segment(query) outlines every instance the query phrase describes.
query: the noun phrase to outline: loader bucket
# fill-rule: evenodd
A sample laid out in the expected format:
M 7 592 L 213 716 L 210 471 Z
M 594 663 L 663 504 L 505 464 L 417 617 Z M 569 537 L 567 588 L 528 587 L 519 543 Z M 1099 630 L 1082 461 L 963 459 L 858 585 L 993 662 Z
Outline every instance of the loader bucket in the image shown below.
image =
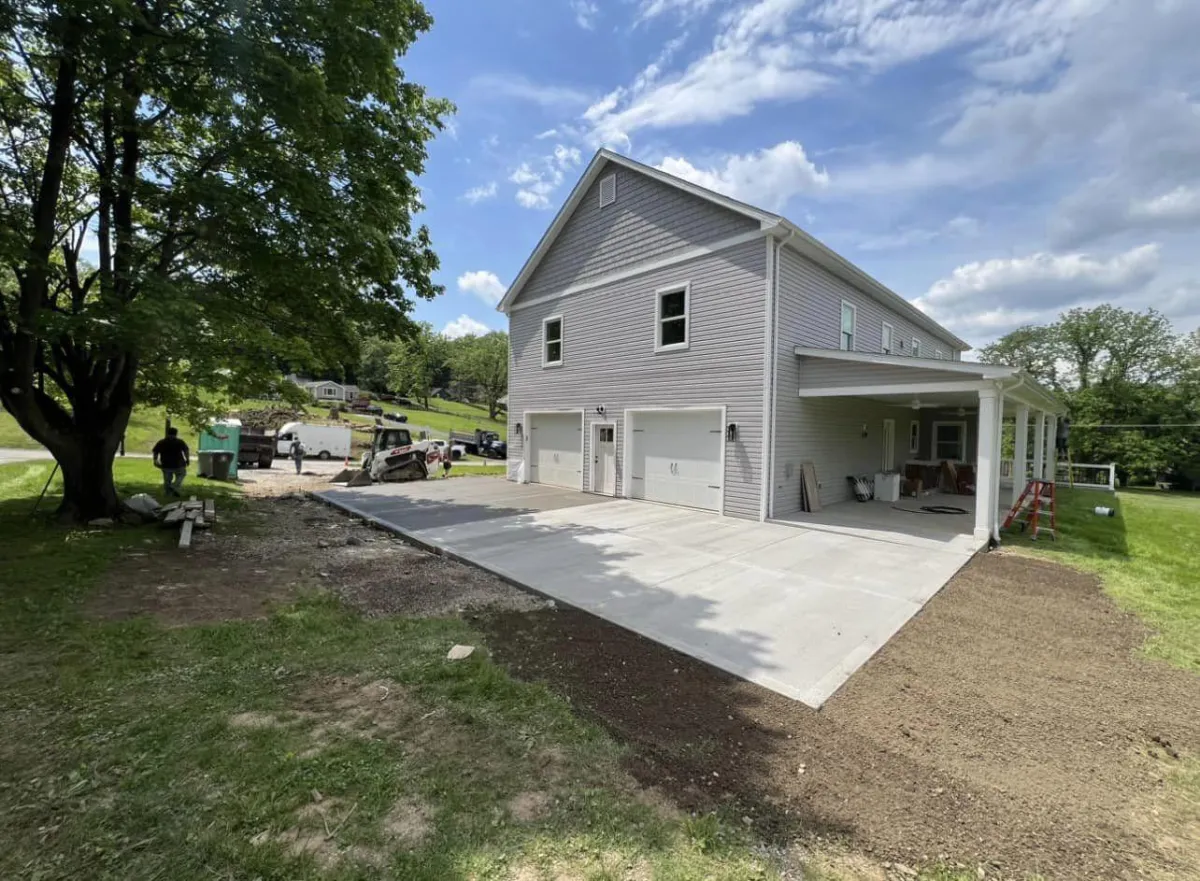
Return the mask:
M 344 483 L 351 479 L 357 474 L 359 473 L 359 469 L 350 469 L 348 468 L 341 471 L 331 479 L 330 483 Z
M 352 476 L 346 485 L 350 487 L 370 486 L 373 482 L 369 472 L 365 470 L 360 470 Z

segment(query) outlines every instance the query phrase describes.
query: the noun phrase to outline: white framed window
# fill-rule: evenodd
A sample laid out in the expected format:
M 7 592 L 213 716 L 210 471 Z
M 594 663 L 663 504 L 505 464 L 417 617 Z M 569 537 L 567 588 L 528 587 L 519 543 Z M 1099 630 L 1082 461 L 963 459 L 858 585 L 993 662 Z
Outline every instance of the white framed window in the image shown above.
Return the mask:
M 656 290 L 656 307 L 655 350 L 659 352 L 688 349 L 690 341 L 690 284 Z
M 548 317 L 543 320 L 543 367 L 561 366 L 563 362 L 564 327 L 563 318 L 560 314 Z
M 843 300 L 841 304 L 841 318 L 839 348 L 844 351 L 855 351 L 857 311 L 853 304 Z
M 935 349 L 934 354 L 934 358 L 938 360 L 944 360 L 945 358 L 944 353 L 939 349 Z
M 601 209 L 616 202 L 616 174 L 610 174 L 601 179 L 599 186 L 599 206 Z
M 946 461 L 961 462 L 966 459 L 967 422 L 934 422 L 932 426 L 933 438 L 932 458 L 936 461 Z
M 911 420 L 909 434 L 909 454 L 914 455 L 919 454 L 920 444 L 920 420 Z
M 894 350 L 894 339 L 895 335 L 893 325 L 883 321 L 881 335 L 881 349 L 884 354 L 892 354 Z
M 911 341 L 911 357 L 921 357 L 921 344 L 918 338 L 913 337 Z

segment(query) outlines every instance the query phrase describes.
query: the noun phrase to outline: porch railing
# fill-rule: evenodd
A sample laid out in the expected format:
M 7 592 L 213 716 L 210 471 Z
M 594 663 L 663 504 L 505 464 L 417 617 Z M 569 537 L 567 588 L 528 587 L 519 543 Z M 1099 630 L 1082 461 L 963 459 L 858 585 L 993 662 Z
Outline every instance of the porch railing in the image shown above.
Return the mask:
M 1060 484 L 1064 484 L 1077 488 L 1106 490 L 1114 493 L 1116 488 L 1115 464 L 1103 464 L 1069 463 L 1060 460 L 1057 464 L 1056 481 Z M 1001 480 L 1011 484 L 1014 477 L 1015 463 L 1013 459 L 1002 459 L 1001 464 Z M 1025 472 L 1022 483 L 1032 479 L 1033 461 L 1028 459 L 1025 463 Z

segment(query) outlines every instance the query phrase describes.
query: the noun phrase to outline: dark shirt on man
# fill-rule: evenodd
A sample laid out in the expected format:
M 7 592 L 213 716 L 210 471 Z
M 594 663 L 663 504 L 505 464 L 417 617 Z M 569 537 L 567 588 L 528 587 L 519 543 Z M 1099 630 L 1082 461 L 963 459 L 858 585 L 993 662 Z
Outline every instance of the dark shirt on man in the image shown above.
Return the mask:
M 189 454 L 189 449 L 186 443 L 178 437 L 165 437 L 156 443 L 153 449 L 153 454 L 158 457 L 158 461 L 164 470 L 176 470 L 186 467 Z

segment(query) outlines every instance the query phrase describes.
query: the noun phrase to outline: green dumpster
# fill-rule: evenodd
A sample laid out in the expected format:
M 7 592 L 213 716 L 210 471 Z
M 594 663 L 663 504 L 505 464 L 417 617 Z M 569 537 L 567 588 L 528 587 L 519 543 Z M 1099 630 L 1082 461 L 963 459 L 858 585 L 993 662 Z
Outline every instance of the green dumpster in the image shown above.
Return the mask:
M 237 479 L 237 462 L 242 426 L 240 420 L 230 419 L 216 423 L 200 434 L 199 444 L 201 475 L 221 479 Z M 230 453 L 228 464 L 224 461 L 226 457 L 215 455 L 219 453 Z M 203 453 L 212 453 L 211 458 Z

